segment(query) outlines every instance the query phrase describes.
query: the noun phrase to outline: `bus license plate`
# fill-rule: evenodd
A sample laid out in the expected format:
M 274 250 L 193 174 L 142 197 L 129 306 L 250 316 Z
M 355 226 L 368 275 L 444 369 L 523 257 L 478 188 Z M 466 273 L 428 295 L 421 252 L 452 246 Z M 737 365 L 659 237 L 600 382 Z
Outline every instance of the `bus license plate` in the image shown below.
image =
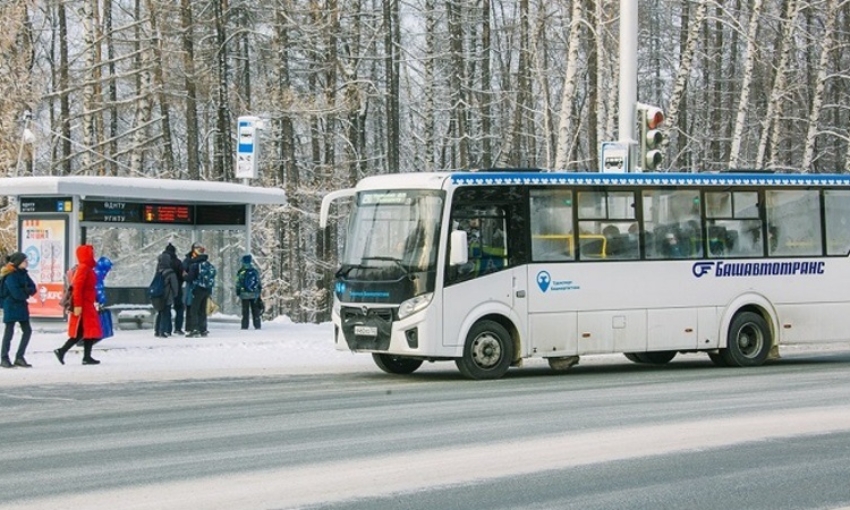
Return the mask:
M 354 327 L 354 331 L 355 335 L 362 336 L 377 336 L 378 330 L 377 326 L 366 326 L 358 325 Z

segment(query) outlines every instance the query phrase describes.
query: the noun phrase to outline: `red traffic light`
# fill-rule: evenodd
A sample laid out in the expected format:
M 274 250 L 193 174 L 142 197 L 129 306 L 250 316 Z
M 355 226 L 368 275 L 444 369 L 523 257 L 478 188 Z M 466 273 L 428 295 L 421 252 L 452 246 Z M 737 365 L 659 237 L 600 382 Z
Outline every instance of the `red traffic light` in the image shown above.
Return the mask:
M 665 117 L 663 112 L 659 109 L 655 108 L 647 108 L 645 111 L 645 120 L 647 127 L 651 130 L 657 129 L 664 121 Z

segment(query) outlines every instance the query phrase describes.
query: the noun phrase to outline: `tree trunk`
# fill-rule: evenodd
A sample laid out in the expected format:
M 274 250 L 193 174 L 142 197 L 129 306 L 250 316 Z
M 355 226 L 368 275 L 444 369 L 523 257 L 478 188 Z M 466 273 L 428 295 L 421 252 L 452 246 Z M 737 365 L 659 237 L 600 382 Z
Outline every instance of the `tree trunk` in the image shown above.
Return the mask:
M 184 79 L 183 85 L 186 93 L 185 111 L 186 131 L 186 156 L 188 179 L 195 180 L 200 180 L 199 147 L 199 125 L 197 107 L 197 95 L 194 47 L 194 25 L 192 5 L 192 0 L 181 0 L 181 24 L 182 32 L 181 36 L 183 55 Z
M 777 65 L 772 89 L 765 114 L 761 124 L 761 130 L 756 162 L 756 168 L 763 168 L 765 160 L 765 156 L 768 149 L 768 140 L 770 140 L 771 161 L 767 166 L 772 169 L 777 162 L 777 153 L 779 145 L 780 121 L 783 114 L 783 97 L 787 94 L 786 83 L 786 72 L 793 47 L 793 34 L 797 16 L 799 12 L 799 3 L 795 0 L 786 0 L 786 17 L 783 21 L 783 35 L 778 42 L 779 61 Z
M 676 147 L 676 154 L 683 154 L 684 144 L 680 142 L 685 139 L 687 129 L 686 122 L 686 110 L 681 107 L 687 96 L 688 78 L 692 70 L 693 58 L 706 15 L 707 5 L 706 1 L 699 1 L 691 21 L 686 16 L 683 20 L 683 32 L 687 26 L 685 40 L 682 48 L 677 76 L 668 108 L 669 123 L 667 127 L 670 132 L 677 131 L 676 138 L 679 142 Z M 687 5 L 683 5 L 683 9 L 688 9 Z
M 826 9 L 826 18 L 821 46 L 821 52 L 819 61 L 817 65 L 817 77 L 815 81 L 816 86 L 813 93 L 804 150 L 800 170 L 805 173 L 813 170 L 815 148 L 819 129 L 820 117 L 823 106 L 827 79 L 830 54 L 834 49 L 835 26 L 839 15 L 838 10 L 838 0 L 827 0 Z M 845 171 L 850 171 L 850 152 L 845 159 Z M 850 143 L 847 150 L 850 151 Z
M 213 180 L 228 181 L 232 179 L 233 154 L 231 138 L 231 118 L 228 80 L 229 76 L 228 53 L 227 22 L 226 18 L 228 14 L 225 4 L 226 0 L 213 0 L 216 49 L 216 60 L 215 75 L 217 79 L 216 110 L 216 126 L 215 147 L 213 159 Z
M 572 6 L 570 24 L 570 32 L 568 42 L 568 51 L 564 84 L 562 93 L 559 119 L 558 140 L 554 169 L 559 170 L 567 170 L 570 164 L 569 158 L 576 136 L 573 125 L 573 105 L 576 99 L 576 92 L 577 68 L 580 39 L 580 28 L 583 22 L 581 4 L 581 0 L 572 0 Z
M 738 168 L 741 163 L 741 150 L 742 140 L 746 126 L 747 113 L 749 108 L 749 100 L 751 85 L 753 78 L 753 70 L 756 58 L 756 47 L 760 17 L 762 8 L 762 0 L 753 0 L 753 4 L 747 36 L 747 53 L 742 74 L 742 81 L 730 154 L 728 168 L 733 169 Z

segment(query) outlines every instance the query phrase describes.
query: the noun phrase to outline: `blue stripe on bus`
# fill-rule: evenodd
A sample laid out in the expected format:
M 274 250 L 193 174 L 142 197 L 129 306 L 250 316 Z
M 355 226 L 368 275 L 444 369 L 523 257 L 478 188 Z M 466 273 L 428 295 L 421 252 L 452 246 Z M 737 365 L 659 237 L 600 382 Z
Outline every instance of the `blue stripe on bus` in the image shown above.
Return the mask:
M 456 173 L 451 175 L 452 183 L 456 185 L 527 185 L 546 184 L 583 185 L 616 185 L 687 186 L 691 185 L 782 186 L 850 186 L 850 175 L 824 174 L 659 174 L 632 174 L 618 175 L 591 173 L 560 173 L 556 172 L 534 173 L 491 173 Z

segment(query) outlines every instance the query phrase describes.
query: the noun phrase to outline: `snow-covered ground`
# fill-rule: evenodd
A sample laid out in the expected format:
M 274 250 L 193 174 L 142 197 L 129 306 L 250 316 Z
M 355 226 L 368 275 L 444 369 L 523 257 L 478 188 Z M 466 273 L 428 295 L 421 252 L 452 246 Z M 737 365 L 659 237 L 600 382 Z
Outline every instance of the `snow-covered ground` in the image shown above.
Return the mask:
M 34 333 L 25 357 L 34 368 L 0 369 L 0 387 L 73 382 L 78 383 L 121 382 L 139 380 L 172 380 L 206 378 L 284 375 L 289 374 L 358 372 L 381 373 L 368 354 L 353 354 L 347 351 L 338 351 L 333 348 L 332 324 L 295 324 L 285 317 L 265 322 L 262 329 L 242 331 L 237 317 L 217 315 L 210 320 L 210 335 L 205 338 L 190 338 L 175 336 L 166 339 L 154 337 L 152 329 L 132 330 L 116 330 L 115 335 L 96 344 L 92 355 L 103 363 L 96 366 L 82 366 L 82 347 L 75 347 L 66 355 L 64 367 L 51 352 L 67 340 L 65 322 L 33 321 Z M 845 343 L 782 347 L 781 353 L 784 357 L 797 355 L 810 356 L 826 351 L 848 351 L 850 345 Z M 582 356 L 581 365 L 627 363 L 621 354 Z M 453 363 L 424 364 L 420 371 L 456 371 Z M 705 354 L 680 354 L 675 360 L 707 361 Z M 547 367 L 547 361 L 539 359 L 525 360 L 525 367 Z M 17 328 L 12 345 L 12 357 L 17 348 L 20 332 Z
M 25 357 L 34 368 L 0 369 L 0 386 L 76 382 L 90 382 L 196 378 L 203 377 L 233 377 L 290 373 L 308 373 L 357 370 L 378 370 L 368 355 L 357 355 L 333 349 L 332 324 L 296 324 L 284 317 L 265 322 L 262 329 L 241 331 L 237 317 L 214 316 L 209 322 L 210 334 L 207 338 L 188 338 L 176 335 L 168 338 L 155 338 L 152 329 L 134 330 L 116 330 L 115 335 L 96 344 L 92 355 L 103 363 L 96 366 L 82 366 L 82 347 L 74 347 L 65 357 L 65 365 L 60 365 L 52 351 L 62 345 L 67 339 L 65 322 L 36 321 L 32 323 L 34 332 Z M 17 348 L 20 331 L 16 328 L 11 357 Z

